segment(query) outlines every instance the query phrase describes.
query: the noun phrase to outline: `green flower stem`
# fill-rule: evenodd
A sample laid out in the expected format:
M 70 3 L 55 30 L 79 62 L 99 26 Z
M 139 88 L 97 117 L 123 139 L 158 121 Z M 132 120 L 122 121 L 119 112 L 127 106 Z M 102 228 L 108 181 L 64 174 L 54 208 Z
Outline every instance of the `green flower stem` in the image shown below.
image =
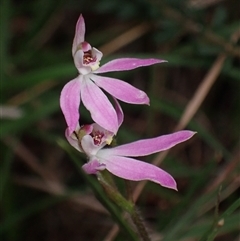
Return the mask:
M 105 171 L 104 171 L 97 173 L 98 179 L 100 183 L 104 189 L 108 197 L 115 203 L 125 211 L 129 213 L 133 222 L 135 225 L 137 229 L 139 234 L 143 241 L 151 241 L 147 232 L 146 228 L 143 223 L 139 213 L 136 209 L 135 205 L 134 204 L 131 200 L 128 200 L 122 196 L 116 188 L 115 185 L 112 185 L 112 180 L 110 179 L 109 178 L 109 174 Z M 111 183 L 110 185 L 109 181 L 109 179 Z M 130 187 L 129 184 L 128 187 Z
M 138 211 L 137 211 L 135 207 L 134 206 L 134 210 L 132 214 L 131 215 L 132 220 L 136 226 L 140 235 L 141 236 L 143 241 L 151 241 L 151 240 L 146 229 Z
M 131 202 L 130 202 L 123 197 L 119 191 L 108 182 L 108 177 L 105 171 L 101 172 L 100 171 L 97 175 L 100 183 L 104 189 L 109 198 L 120 207 L 125 211 L 126 211 L 131 214 L 134 212 L 134 204 Z

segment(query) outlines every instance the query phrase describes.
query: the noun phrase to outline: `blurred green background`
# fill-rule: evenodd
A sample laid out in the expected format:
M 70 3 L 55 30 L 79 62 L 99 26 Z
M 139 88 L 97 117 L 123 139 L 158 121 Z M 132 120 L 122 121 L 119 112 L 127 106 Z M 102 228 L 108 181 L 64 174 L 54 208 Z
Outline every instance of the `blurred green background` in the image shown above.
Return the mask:
M 103 51 L 104 56 L 100 64 L 119 57 L 152 57 L 164 59 L 169 63 L 108 75 L 122 79 L 147 92 L 151 100 L 151 107 L 122 104 L 125 115 L 125 119 L 116 139 L 119 144 L 144 138 L 170 133 L 178 129 L 189 129 L 199 132 L 193 139 L 172 149 L 165 158 L 157 155 L 142 159 L 150 162 L 159 158 L 162 167 L 176 178 L 179 191 L 167 190 L 149 181 L 137 201 L 137 205 L 149 230 L 152 240 L 177 241 L 214 240 L 221 241 L 230 240 L 237 241 L 239 237 L 239 148 L 239 86 L 240 76 L 239 61 L 240 57 L 239 44 L 240 32 L 239 15 L 240 3 L 236 0 L 188 0 L 184 1 L 136 0 L 93 0 L 89 1 L 83 0 L 56 1 L 52 0 L 18 1 L 2 0 L 0 21 L 1 35 L 1 81 L 0 172 L 1 201 L 0 212 L 1 217 L 0 234 L 1 241 L 59 241 L 138 240 L 130 230 L 129 224 L 122 219 L 121 210 L 108 200 L 94 176 L 87 176 L 81 170 L 81 166 L 86 160 L 84 156 L 74 150 L 66 141 L 64 135 L 66 124 L 59 106 L 60 91 L 66 83 L 77 76 L 71 54 L 71 49 L 76 23 L 81 12 L 86 22 L 86 40 L 93 46 Z M 115 238 L 107 238 L 114 224 L 118 224 L 120 229 Z M 90 122 L 89 113 L 82 109 L 81 124 Z M 120 190 L 124 190 L 124 182 L 116 178 Z M 138 184 L 132 183 L 133 188 Z

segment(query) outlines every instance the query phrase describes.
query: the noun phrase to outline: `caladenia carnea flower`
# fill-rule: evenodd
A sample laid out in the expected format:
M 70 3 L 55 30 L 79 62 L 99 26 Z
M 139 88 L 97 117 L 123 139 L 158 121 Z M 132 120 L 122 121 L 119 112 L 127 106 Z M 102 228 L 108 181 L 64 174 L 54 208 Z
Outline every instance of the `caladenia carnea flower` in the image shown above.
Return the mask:
M 101 148 L 105 146 L 106 144 L 110 145 L 113 139 L 114 133 L 103 128 L 97 124 L 95 123 L 88 125 L 79 126 L 78 122 L 77 125 L 76 129 L 72 132 L 69 127 L 65 130 L 65 135 L 70 144 L 73 146 L 79 151 L 84 153 L 85 152 L 81 145 L 81 141 L 84 136 L 86 135 L 90 135 L 93 137 L 94 143 L 96 147 Z M 118 101 L 114 98 L 115 103 L 114 107 L 116 112 L 117 118 L 117 122 L 118 128 L 120 127 L 123 121 L 123 112 L 121 107 Z
M 176 132 L 175 133 L 149 139 L 141 140 L 127 144 L 115 147 L 103 148 L 108 144 L 110 144 L 114 133 L 105 130 L 97 124 L 93 124 L 76 130 L 72 135 L 67 128 L 66 136 L 70 144 L 78 150 L 85 153 L 88 158 L 88 163 L 84 164 L 82 168 L 87 174 L 96 174 L 100 171 L 106 169 L 113 174 L 121 178 L 134 181 L 149 180 L 159 184 L 165 187 L 177 190 L 176 183 L 173 177 L 163 170 L 156 166 L 130 157 L 144 156 L 169 149 L 174 146 L 191 138 L 196 133 L 187 130 Z
M 60 103 L 61 108 L 66 120 L 69 130 L 71 133 L 76 129 L 80 117 L 79 110 L 80 102 L 82 101 L 84 105 L 90 112 L 92 119 L 102 127 L 116 134 L 119 126 L 116 112 L 111 103 L 102 90 L 102 89 L 107 92 L 112 96 L 124 102 L 134 104 L 149 104 L 149 99 L 146 93 L 136 88 L 129 84 L 118 79 L 100 76 L 98 74 L 116 71 L 132 70 L 139 67 L 152 65 L 166 61 L 162 60 L 154 59 L 121 58 L 113 60 L 100 67 L 100 61 L 102 57 L 102 53 L 85 41 L 85 22 L 81 14 L 76 25 L 76 30 L 72 48 L 72 53 L 75 65 L 79 73 L 77 77 L 66 84 L 61 92 Z

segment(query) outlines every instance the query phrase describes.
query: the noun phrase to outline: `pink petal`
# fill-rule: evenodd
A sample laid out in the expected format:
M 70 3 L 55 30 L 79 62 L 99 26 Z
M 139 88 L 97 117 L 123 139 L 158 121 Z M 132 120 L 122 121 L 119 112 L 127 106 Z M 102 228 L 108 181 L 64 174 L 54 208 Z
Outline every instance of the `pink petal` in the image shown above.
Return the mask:
M 96 73 L 103 73 L 117 71 L 131 70 L 140 67 L 147 66 L 159 63 L 166 62 L 165 60 L 155 59 L 147 59 L 129 58 L 119 58 L 121 59 L 116 59 L 109 62 L 104 65 L 95 71 L 93 72 Z
M 135 104 L 149 104 L 149 99 L 145 92 L 142 91 L 123 81 L 113 78 L 104 77 L 95 75 L 93 75 L 91 80 L 94 80 L 97 85 L 109 93 L 116 98 L 124 102 Z
M 75 137 L 73 133 L 71 134 L 69 130 L 69 128 L 67 128 L 65 132 L 65 135 L 67 139 L 71 146 L 72 146 L 77 150 L 81 152 L 83 152 L 81 148 L 79 147 L 79 143 L 77 138 Z
M 75 36 L 73 41 L 72 50 L 72 55 L 74 56 L 77 50 L 79 43 L 80 45 L 83 41 L 84 43 L 85 33 L 85 24 L 84 19 L 82 15 L 81 14 L 77 22 L 75 32 Z
M 70 133 L 72 133 L 76 128 L 77 127 L 80 115 L 79 113 L 80 97 L 80 87 L 81 79 L 80 81 L 81 76 L 78 77 L 68 82 L 63 88 L 61 92 L 60 99 L 60 106 L 64 115 L 66 121 L 69 128 Z
M 112 105 L 106 96 L 98 86 L 96 85 L 90 80 L 88 76 L 84 76 L 85 79 L 86 80 L 82 82 L 81 94 L 82 100 L 86 108 L 90 111 L 92 119 L 98 124 L 104 128 L 105 129 L 114 133 L 114 134 L 117 132 L 118 128 L 118 121 L 116 112 Z
M 106 162 L 101 162 L 106 165 L 106 169 L 113 174 L 121 178 L 134 181 L 148 180 L 156 183 L 161 185 L 161 186 L 177 190 L 176 183 L 173 177 L 169 174 L 163 170 L 151 164 L 134 159 L 118 156 L 110 156 Z
M 95 64 L 96 63 L 98 63 L 98 65 L 101 60 L 103 55 L 103 53 L 94 47 L 92 49 L 92 55 L 95 59 L 96 58 Z
M 195 132 L 185 130 L 183 131 L 175 132 L 175 133 L 162 136 L 150 139 L 141 140 L 127 144 L 108 149 L 100 150 L 101 152 L 105 156 L 113 155 L 130 156 L 143 156 L 151 154 L 169 149 L 174 146 L 191 138 L 195 133 Z
M 74 55 L 73 57 L 74 63 L 76 68 L 79 69 L 79 68 L 83 67 L 83 60 L 84 52 L 82 50 L 78 50 Z
M 117 114 L 118 122 L 118 126 L 120 127 L 123 121 L 124 117 L 124 115 L 121 107 L 118 101 L 116 100 L 118 99 L 113 98 L 115 103 L 115 109 Z
M 98 171 L 103 170 L 105 169 L 105 165 L 104 164 L 100 164 L 97 160 L 91 160 L 91 161 L 83 165 L 82 168 L 87 174 L 96 174 Z

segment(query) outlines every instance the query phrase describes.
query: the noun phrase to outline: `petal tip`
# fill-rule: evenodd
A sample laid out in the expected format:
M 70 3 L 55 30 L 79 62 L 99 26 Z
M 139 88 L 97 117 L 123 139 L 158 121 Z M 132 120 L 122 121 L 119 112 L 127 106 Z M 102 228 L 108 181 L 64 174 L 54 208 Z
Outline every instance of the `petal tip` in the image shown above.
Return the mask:
M 163 187 L 175 190 L 176 191 L 178 191 L 177 185 L 175 180 L 172 178 L 171 179 L 171 183 L 166 184 L 162 184 Z
M 196 134 L 198 133 L 194 131 L 188 131 L 190 136 L 190 138 Z

